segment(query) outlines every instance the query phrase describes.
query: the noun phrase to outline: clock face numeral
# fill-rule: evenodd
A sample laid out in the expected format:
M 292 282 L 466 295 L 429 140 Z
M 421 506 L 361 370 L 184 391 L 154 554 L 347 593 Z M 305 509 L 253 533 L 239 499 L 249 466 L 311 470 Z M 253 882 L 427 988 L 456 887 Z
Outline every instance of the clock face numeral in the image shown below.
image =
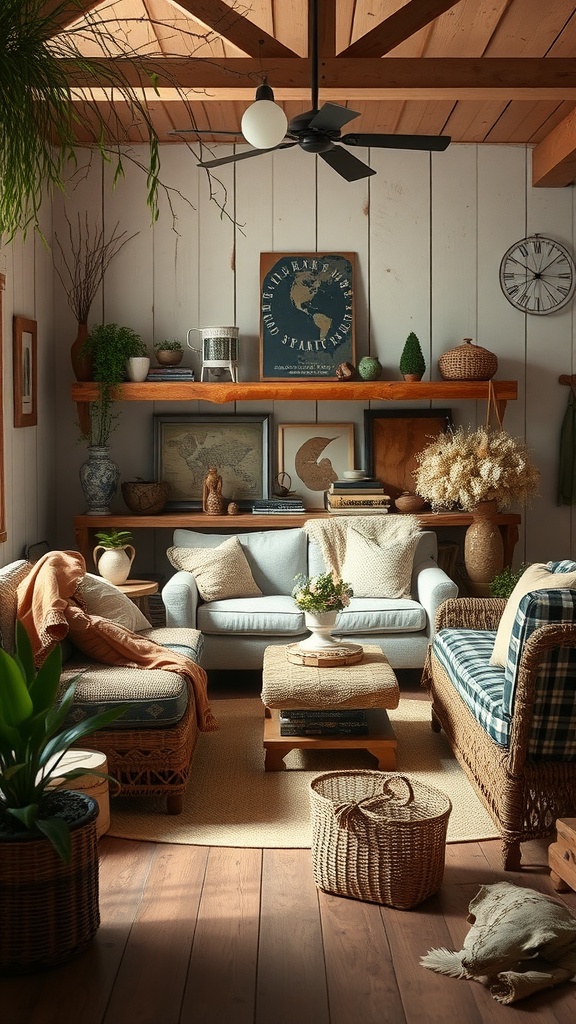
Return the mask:
M 553 312 L 565 306 L 573 297 L 576 286 L 576 268 L 571 255 L 565 247 L 554 240 L 540 236 L 531 236 L 516 243 L 509 248 L 502 259 L 500 267 L 500 282 L 504 295 L 515 307 L 528 313 L 543 315 Z

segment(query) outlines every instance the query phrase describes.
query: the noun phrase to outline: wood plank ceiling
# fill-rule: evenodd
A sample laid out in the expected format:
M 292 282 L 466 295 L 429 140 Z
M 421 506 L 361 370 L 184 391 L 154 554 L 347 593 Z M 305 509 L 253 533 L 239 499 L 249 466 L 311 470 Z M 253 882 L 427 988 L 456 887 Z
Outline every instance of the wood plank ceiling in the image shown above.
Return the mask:
M 454 143 L 527 144 L 533 147 L 533 185 L 560 188 L 576 182 L 576 3 L 570 0 L 319 0 L 319 104 L 330 100 L 361 112 L 353 125 L 354 132 L 449 134 Z M 151 67 L 158 76 L 159 96 L 149 91 L 148 106 L 161 142 L 176 141 L 168 132 L 186 128 L 237 131 L 242 115 L 265 75 L 289 118 L 311 108 L 308 50 L 308 0 L 100 0 L 74 0 L 75 6 L 61 16 L 61 27 L 74 33 L 76 47 L 85 54 L 119 62 L 128 50 L 137 52 L 143 68 Z M 78 5 L 88 12 L 86 25 L 101 17 L 113 31 L 114 51 L 108 42 L 105 56 L 77 19 Z M 120 104 L 117 112 L 130 142 L 143 141 L 142 129 Z M 93 89 L 98 83 L 74 72 L 76 81 Z M 142 81 L 132 64 L 126 71 L 134 83 Z M 54 8 L 57 0 L 46 0 L 46 9 Z M 227 141 L 214 133 L 213 141 Z

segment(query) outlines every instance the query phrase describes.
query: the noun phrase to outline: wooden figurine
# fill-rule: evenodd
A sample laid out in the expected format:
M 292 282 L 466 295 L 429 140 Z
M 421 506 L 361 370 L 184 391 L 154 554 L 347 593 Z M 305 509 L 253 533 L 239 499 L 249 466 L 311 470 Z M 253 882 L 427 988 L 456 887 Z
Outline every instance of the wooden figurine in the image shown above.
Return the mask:
M 222 477 L 219 475 L 215 466 L 210 466 L 203 483 L 202 500 L 203 511 L 209 515 L 223 515 L 226 508 L 226 502 L 222 493 Z

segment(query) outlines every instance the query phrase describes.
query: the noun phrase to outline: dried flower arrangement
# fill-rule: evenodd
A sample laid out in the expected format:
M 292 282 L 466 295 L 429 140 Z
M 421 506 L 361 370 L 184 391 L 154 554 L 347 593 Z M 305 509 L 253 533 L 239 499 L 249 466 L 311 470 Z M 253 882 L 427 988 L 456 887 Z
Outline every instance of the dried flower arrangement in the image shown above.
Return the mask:
M 415 475 L 415 491 L 429 502 L 433 511 L 459 506 L 465 511 L 471 511 L 481 502 L 495 500 L 499 510 L 507 508 L 515 502 L 525 502 L 538 491 L 539 472 L 532 462 L 525 442 L 514 438 L 502 430 L 493 431 L 482 427 L 476 429 L 460 427 L 440 435 L 416 457 L 419 465 Z
M 331 572 L 308 578 L 302 575 L 295 577 L 295 586 L 292 595 L 298 607 L 305 611 L 319 613 L 334 611 L 339 611 L 347 607 L 353 594 L 351 587 L 340 578 Z

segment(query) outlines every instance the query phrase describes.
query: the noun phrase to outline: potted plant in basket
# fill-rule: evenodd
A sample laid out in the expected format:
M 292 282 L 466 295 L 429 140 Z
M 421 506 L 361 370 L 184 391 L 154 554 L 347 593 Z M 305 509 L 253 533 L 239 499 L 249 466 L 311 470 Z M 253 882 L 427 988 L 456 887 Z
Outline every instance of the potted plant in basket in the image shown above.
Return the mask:
M 332 571 L 313 577 L 298 575 L 295 579 L 295 585 L 292 592 L 292 596 L 297 606 L 304 611 L 306 627 L 311 631 L 312 636 L 301 642 L 299 646 L 305 650 L 319 650 L 330 647 L 335 643 L 330 634 L 336 622 L 337 614 L 349 605 L 353 592 L 351 587 Z
M 122 585 L 128 577 L 135 555 L 135 549 L 130 543 L 132 536 L 130 531 L 111 529 L 96 533 L 96 538 L 100 543 L 93 549 L 93 559 L 101 576 L 115 585 Z M 103 553 L 98 556 L 99 551 Z
M 71 682 L 60 700 L 58 696 L 62 665 L 60 646 L 55 647 L 36 671 L 30 641 L 22 622 L 16 621 L 16 656 L 0 649 L 0 905 L 3 911 L 0 932 L 0 973 L 11 973 L 56 965 L 78 951 L 92 938 L 99 924 L 98 895 L 97 802 L 82 792 L 64 789 L 66 781 L 85 774 L 85 769 L 64 770 L 61 763 L 65 753 L 82 739 L 119 718 L 125 709 L 115 708 L 71 724 L 68 719 L 77 680 Z M 47 916 L 53 923 L 53 928 L 46 925 Z M 90 774 L 102 774 L 90 768 Z

